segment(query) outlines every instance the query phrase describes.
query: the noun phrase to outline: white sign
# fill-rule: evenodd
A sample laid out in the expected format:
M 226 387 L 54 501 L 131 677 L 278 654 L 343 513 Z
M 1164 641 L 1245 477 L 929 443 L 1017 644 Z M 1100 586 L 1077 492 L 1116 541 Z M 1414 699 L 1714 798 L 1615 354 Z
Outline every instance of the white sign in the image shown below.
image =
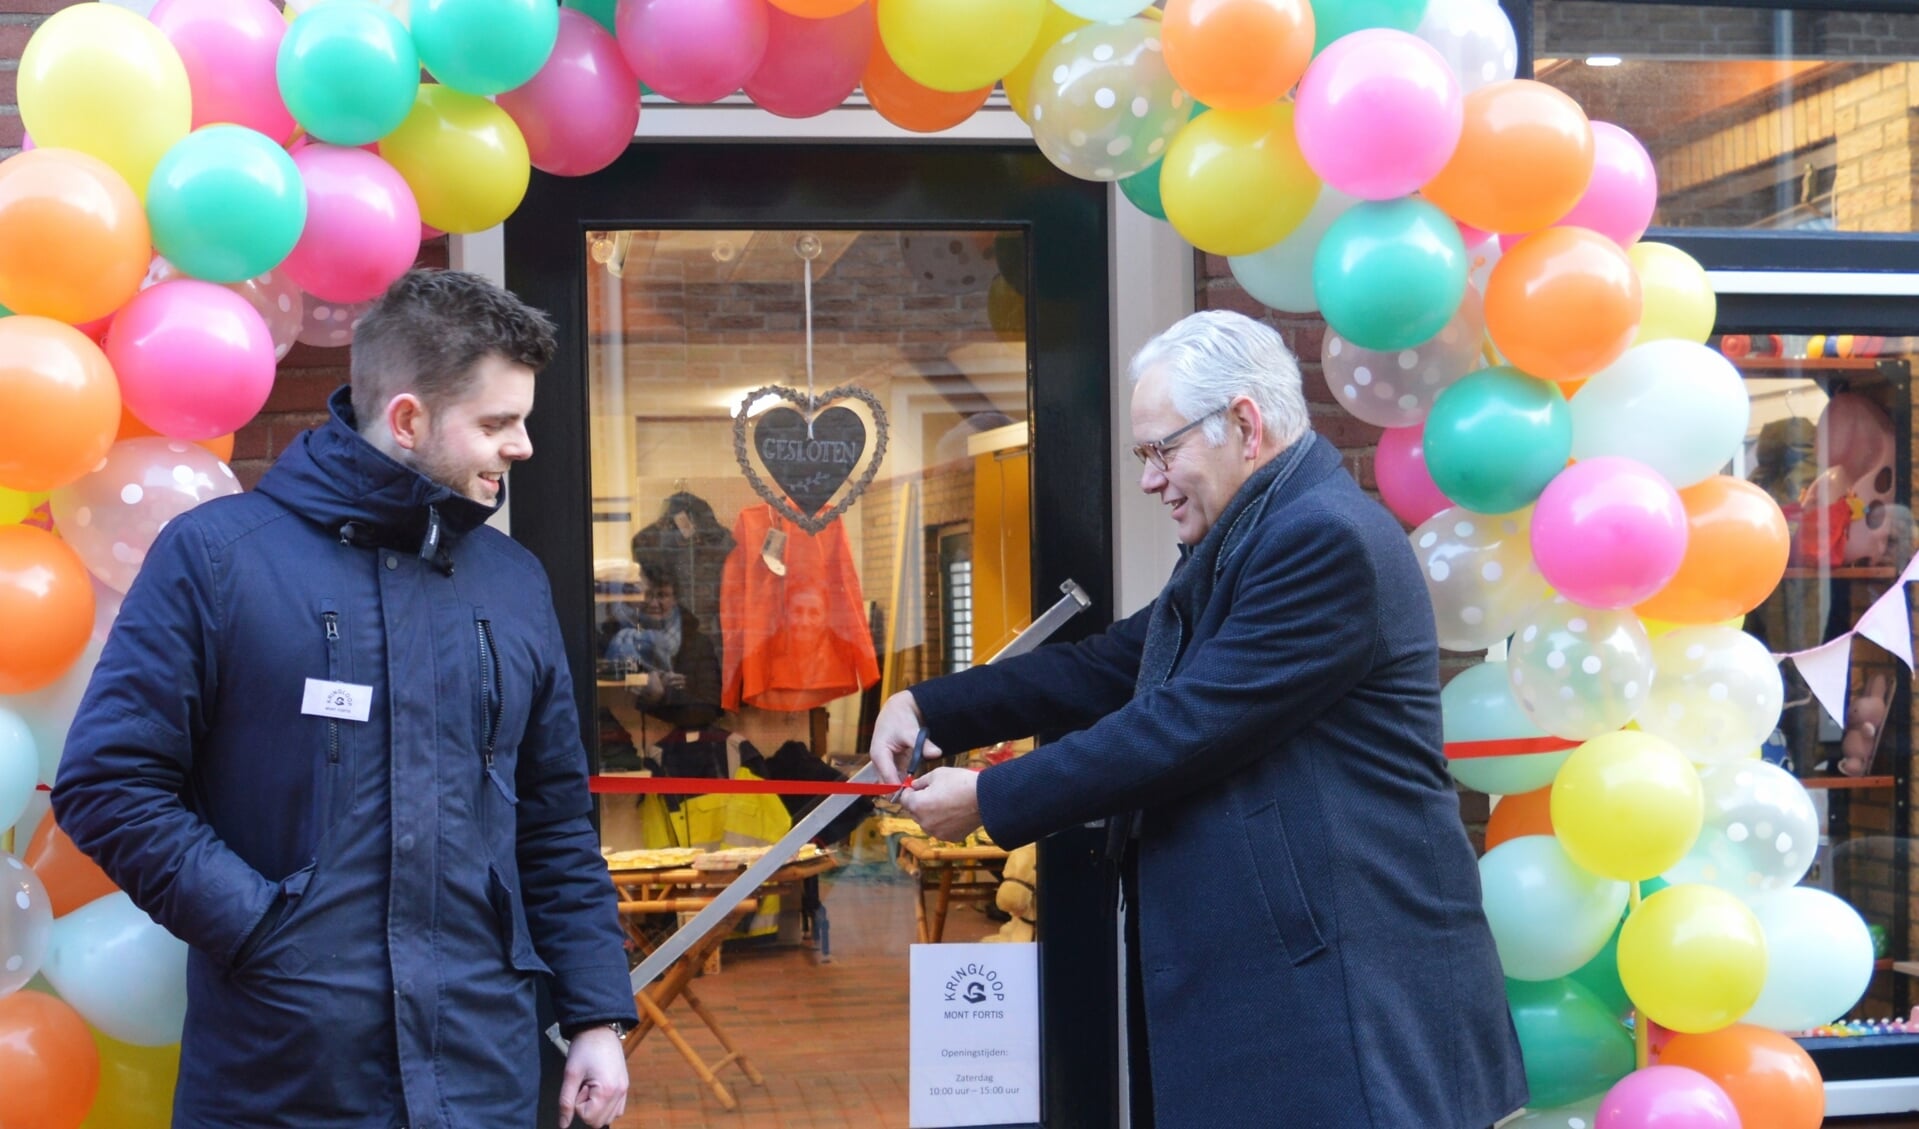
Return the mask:
M 914 1129 L 1033 1124 L 1040 1118 L 1039 1000 L 1036 944 L 918 944 L 911 946 L 910 1013 L 910 1126 Z

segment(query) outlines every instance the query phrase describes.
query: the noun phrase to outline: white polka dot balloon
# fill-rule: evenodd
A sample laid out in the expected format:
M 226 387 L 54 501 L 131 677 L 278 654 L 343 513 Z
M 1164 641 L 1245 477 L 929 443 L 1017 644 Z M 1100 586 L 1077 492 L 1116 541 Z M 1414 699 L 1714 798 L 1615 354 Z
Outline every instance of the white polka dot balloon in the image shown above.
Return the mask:
M 53 920 L 51 904 L 40 877 L 13 854 L 0 852 L 0 998 L 21 988 L 38 973 L 49 949 Z
M 1435 48 L 1455 73 L 1464 94 L 1498 82 L 1514 78 L 1518 59 L 1515 30 L 1497 0 L 1430 0 L 1414 34 Z
M 1653 641 L 1654 660 L 1659 676 L 1637 721 L 1642 730 L 1662 737 L 1677 747 L 1697 766 L 1752 759 L 1778 724 L 1783 705 L 1783 683 L 1777 662 L 1757 638 L 1726 625 L 1678 628 Z
M 1746 898 L 1795 886 L 1812 866 L 1818 845 L 1819 821 L 1812 799 L 1802 784 L 1789 771 L 1757 759 L 1709 766 L 1699 772 L 1705 812 L 1701 833 L 1689 853 L 1662 876 L 1671 883 L 1706 883 Z
M 1113 181 L 1137 174 L 1155 163 L 1194 111 L 1195 102 L 1175 83 L 1162 57 L 1159 23 L 1141 17 L 1083 27 L 1068 34 L 1045 53 L 1035 71 L 1028 119 L 1038 148 L 1061 170 L 1085 180 Z
M 354 329 L 371 306 L 373 301 L 345 305 L 329 302 L 310 294 L 304 296 L 302 326 L 296 338 L 301 343 L 322 348 L 343 347 L 351 344 Z
M 1526 616 L 1513 638 L 1508 658 L 1508 675 L 1521 708 L 1547 733 L 1581 742 L 1621 728 L 1642 712 L 1653 684 L 1655 670 L 1651 641 L 1638 619 L 1629 610 L 1611 611 L 1582 607 L 1556 595 Z
M 1504 1123 L 1501 1129 L 1597 1129 L 1597 1099 L 1593 1098 L 1569 1106 L 1546 1109 L 1529 1109 L 1513 1120 Z
M 114 445 L 101 465 L 89 474 L 52 494 L 50 501 L 56 529 L 100 582 L 121 593 L 128 589 L 160 531 L 171 519 L 212 498 L 240 493 L 241 487 L 229 468 L 201 446 L 179 440 L 153 437 L 124 440 Z
M 1525 615 L 1551 594 L 1533 562 L 1529 538 L 1530 509 L 1504 515 L 1481 515 L 1454 506 L 1434 515 L 1412 532 L 1411 540 L 1433 604 L 1439 645 L 1453 651 L 1479 651 L 1511 635 Z
M 1000 273 L 995 248 L 996 236 L 991 233 L 948 232 L 903 233 L 898 237 L 904 266 L 912 281 L 911 288 L 916 292 L 955 295 L 983 292 Z
M 1470 286 L 1454 316 L 1435 337 L 1413 348 L 1379 351 L 1358 347 L 1329 328 L 1322 342 L 1322 374 L 1337 402 L 1355 417 L 1381 427 L 1405 427 L 1423 420 L 1438 394 L 1461 377 L 1485 365 L 1482 349 L 1485 333 L 1482 299 Z

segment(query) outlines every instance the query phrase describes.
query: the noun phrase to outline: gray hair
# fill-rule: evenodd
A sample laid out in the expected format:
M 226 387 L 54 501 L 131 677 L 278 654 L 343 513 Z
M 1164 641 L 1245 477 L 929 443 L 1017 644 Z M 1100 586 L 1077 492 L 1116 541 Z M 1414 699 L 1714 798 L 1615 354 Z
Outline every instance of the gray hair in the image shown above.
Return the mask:
M 1219 309 L 1190 314 L 1154 338 L 1136 353 L 1129 366 L 1129 379 L 1136 384 L 1149 369 L 1164 368 L 1171 405 L 1189 422 L 1223 411 L 1238 395 L 1250 398 L 1284 449 L 1312 430 L 1297 361 L 1276 330 L 1241 314 Z M 1225 421 L 1215 415 L 1200 428 L 1209 445 L 1217 447 L 1225 441 Z

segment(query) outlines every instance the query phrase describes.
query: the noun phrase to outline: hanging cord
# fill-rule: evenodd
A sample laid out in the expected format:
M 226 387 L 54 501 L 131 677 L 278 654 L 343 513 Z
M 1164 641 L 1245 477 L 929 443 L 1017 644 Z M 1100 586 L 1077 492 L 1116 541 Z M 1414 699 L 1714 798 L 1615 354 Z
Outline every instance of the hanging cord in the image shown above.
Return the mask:
M 817 407 L 814 366 L 812 285 L 813 279 L 813 262 L 821 252 L 822 246 L 817 236 L 806 232 L 797 238 L 794 245 L 796 253 L 804 260 L 803 305 L 805 336 L 805 355 L 807 382 L 807 432 L 809 441 L 813 439 L 813 422 Z

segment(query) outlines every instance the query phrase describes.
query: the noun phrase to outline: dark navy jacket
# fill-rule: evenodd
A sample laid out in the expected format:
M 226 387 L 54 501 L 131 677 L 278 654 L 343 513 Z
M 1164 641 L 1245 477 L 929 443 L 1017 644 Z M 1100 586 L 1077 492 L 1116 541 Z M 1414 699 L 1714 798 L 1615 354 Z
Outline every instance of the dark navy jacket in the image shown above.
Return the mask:
M 539 1077 L 534 980 L 547 972 L 561 1023 L 635 1019 L 614 895 L 590 820 L 587 768 L 567 666 L 542 566 L 484 520 L 493 512 L 388 459 L 355 433 L 344 388 L 326 425 L 301 436 L 251 493 L 204 504 L 166 526 L 131 588 L 69 734 L 52 802 L 61 826 L 139 906 L 192 947 L 175 1129 L 428 1129 L 521 1129 L 534 1123 Z M 366 722 L 302 714 L 308 679 L 372 688 Z M 419 554 L 431 511 L 440 522 L 440 553 Z
M 1166 684 L 1137 695 L 1134 688 L 1152 608 L 1121 621 L 1102 636 L 922 684 L 912 690 L 937 744 L 954 751 L 1045 729 L 1086 727 L 982 774 L 980 808 L 995 842 L 1010 848 L 1091 819 L 1140 810 L 1136 899 L 1155 1113 L 1160 1129 L 1273 1126 L 1288 1129 L 1482 1129 L 1525 1103 L 1527 1090 L 1472 853 L 1443 756 L 1434 616 L 1409 543 L 1394 519 L 1356 487 L 1331 445 L 1308 434 L 1313 447 L 1257 514 L 1228 532 L 1211 597 L 1185 630 Z M 1236 496 L 1222 523 L 1249 501 Z

